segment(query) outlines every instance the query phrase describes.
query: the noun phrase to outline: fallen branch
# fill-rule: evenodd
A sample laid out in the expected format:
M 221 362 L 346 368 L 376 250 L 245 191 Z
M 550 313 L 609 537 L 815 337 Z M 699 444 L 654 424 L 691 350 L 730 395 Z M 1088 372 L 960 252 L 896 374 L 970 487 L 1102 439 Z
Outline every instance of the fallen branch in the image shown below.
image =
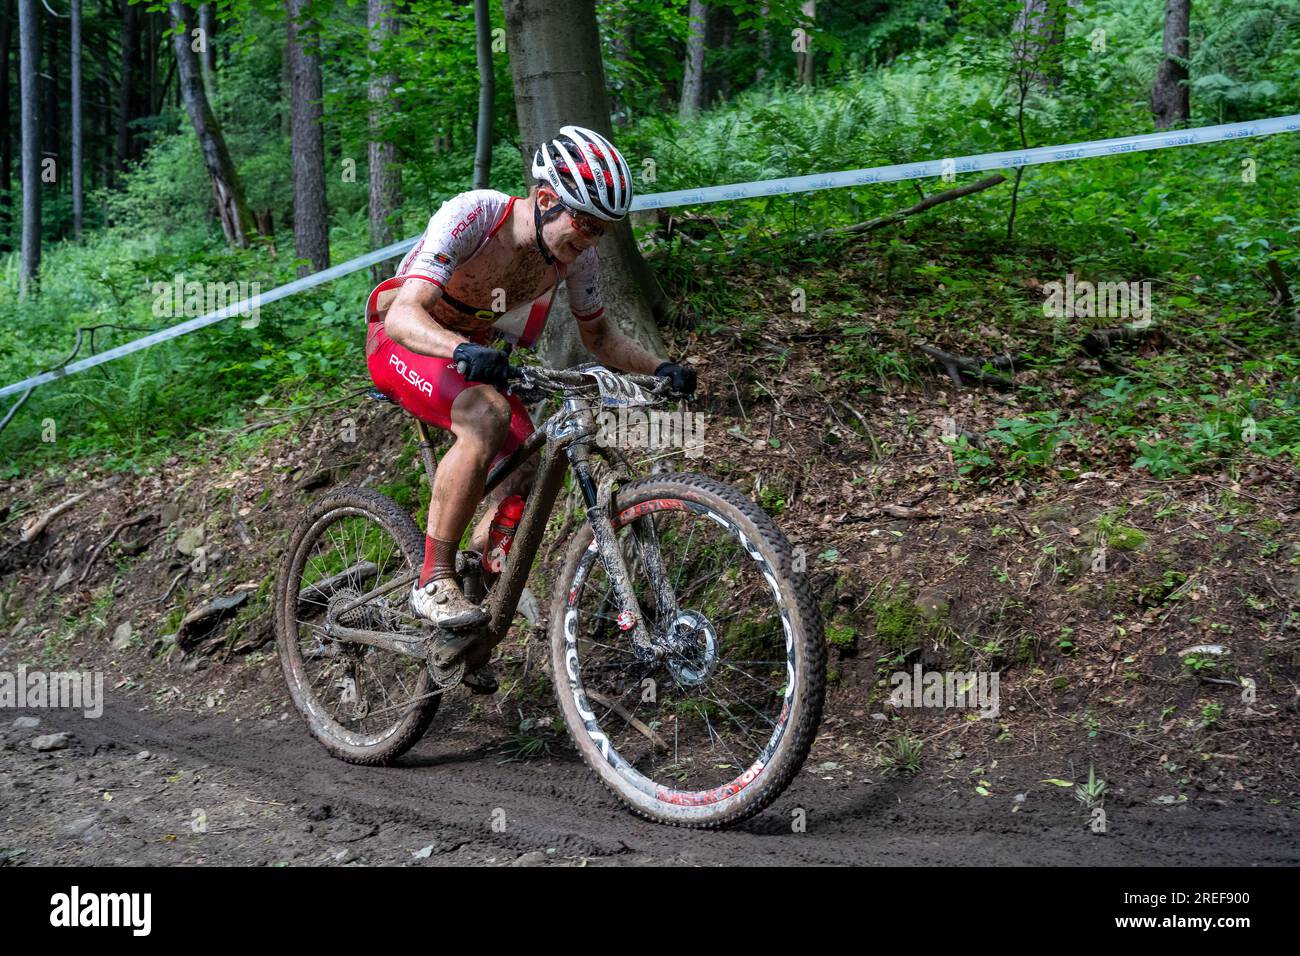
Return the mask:
M 86 497 L 87 492 L 83 492 L 69 498 L 34 521 L 24 526 L 19 539 L 24 543 L 28 543 L 36 539 L 54 519 L 77 504 L 81 500 Z
M 662 737 L 643 722 L 635 717 L 616 701 L 610 699 L 588 688 L 585 692 L 589 700 L 600 706 L 608 707 L 646 737 L 653 745 L 662 750 L 668 750 L 666 742 Z
M 1016 371 L 1018 362 L 1023 368 L 1023 361 L 1008 355 L 977 359 L 950 353 L 932 346 L 922 344 L 914 346 L 944 369 L 956 387 L 963 386 L 962 375 L 975 381 L 1004 389 L 1012 389 L 1015 383 L 1011 378 L 991 374 L 982 370 L 985 365 L 1004 370 Z
M 875 219 L 850 226 L 828 230 L 821 235 L 839 233 L 860 234 L 900 222 L 914 215 L 934 207 L 995 186 L 1005 181 L 1005 177 L 999 173 L 979 181 L 930 195 L 914 205 L 903 210 Z
M 1090 357 L 1097 358 L 1121 344 L 1144 344 L 1159 340 L 1162 335 L 1158 327 L 1151 325 L 1141 325 L 1131 324 L 1122 327 L 1093 330 L 1086 335 L 1082 342 L 1082 348 Z
M 864 416 L 841 398 L 840 404 L 850 412 L 854 416 L 862 426 L 871 445 L 876 459 L 879 461 L 883 456 L 881 450 L 871 429 Z
M 112 530 L 109 534 L 92 552 L 83 571 L 75 583 L 80 586 L 86 579 L 102 551 L 110 544 L 123 529 L 141 523 L 151 517 L 151 513 L 147 513 L 119 523 Z
M 865 522 L 883 516 L 899 519 L 914 520 L 932 520 L 944 517 L 944 515 L 937 513 L 922 511 L 916 508 L 898 504 L 886 504 L 876 508 L 872 508 L 858 514 L 848 515 L 834 523 L 842 525 Z
M 151 603 L 163 604 L 170 596 L 183 576 L 189 573 L 190 568 L 187 564 L 173 579 L 167 589 L 161 597 Z

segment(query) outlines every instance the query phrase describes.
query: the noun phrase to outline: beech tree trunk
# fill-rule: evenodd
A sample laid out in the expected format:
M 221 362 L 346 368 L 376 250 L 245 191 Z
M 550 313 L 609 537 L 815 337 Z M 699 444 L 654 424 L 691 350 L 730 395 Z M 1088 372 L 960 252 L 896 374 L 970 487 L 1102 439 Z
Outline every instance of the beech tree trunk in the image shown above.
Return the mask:
M 679 119 L 688 119 L 700 111 L 704 103 L 704 69 L 708 15 L 708 8 L 702 0 L 690 0 L 689 11 L 689 32 L 687 40 L 683 79 L 679 109 Z
M 307 13 L 308 0 L 286 0 L 291 84 L 291 127 L 294 192 L 294 231 L 296 256 L 310 261 L 310 267 L 299 267 L 299 275 L 305 275 L 329 267 L 328 217 L 325 191 L 324 150 L 322 123 L 322 79 L 318 39 Z
M 20 268 L 20 297 L 24 298 L 35 290 L 38 282 L 41 251 L 41 206 L 40 155 L 41 151 L 37 87 L 39 62 L 39 44 L 37 0 L 18 0 L 20 45 L 21 156 L 22 172 L 22 226 Z
M 576 123 L 610 137 L 610 114 L 594 5 L 583 0 L 505 0 L 506 34 L 514 87 L 525 181 L 531 184 L 531 159 L 540 142 L 554 137 L 561 125 Z M 665 349 L 655 321 L 667 315 L 668 303 L 658 283 L 636 246 L 628 220 L 609 229 L 599 247 L 604 298 L 609 320 L 624 333 L 640 341 L 648 350 L 663 356 Z M 545 362 L 563 368 L 583 360 L 588 355 L 580 340 L 575 322 L 566 320 L 567 296 L 562 296 L 555 308 L 562 311 L 550 321 L 539 345 Z M 636 157 L 628 158 L 635 182 L 639 165 Z
M 1190 115 L 1188 72 L 1185 63 L 1189 55 L 1190 0 L 1166 0 L 1163 39 L 1164 58 L 1158 66 L 1152 94 L 1152 107 L 1156 128 L 1163 129 L 1187 121 Z
M 206 92 L 210 100 L 216 98 L 217 88 L 217 79 L 215 39 L 217 28 L 214 3 L 206 2 L 199 6 L 199 25 L 204 37 L 204 48 L 200 56 L 200 60 Z
M 397 36 L 399 25 L 391 0 L 368 0 L 369 47 L 372 57 L 372 66 L 368 89 L 370 138 L 368 143 L 369 193 L 369 232 L 371 247 L 377 249 L 395 241 L 392 219 L 401 202 L 400 168 L 396 163 L 396 147 L 385 138 L 382 121 L 384 115 L 395 108 L 392 93 L 395 77 L 378 69 L 377 57 L 386 42 Z M 372 280 L 377 283 L 394 274 L 400 257 L 371 266 Z
M 199 63 L 193 48 L 190 32 L 194 17 L 192 11 L 185 5 L 174 0 L 168 5 L 172 21 L 180 31 L 172 36 L 181 98 L 195 131 L 212 184 L 218 213 L 227 242 L 245 248 L 255 229 L 244 198 L 244 193 L 221 130 L 204 90 Z

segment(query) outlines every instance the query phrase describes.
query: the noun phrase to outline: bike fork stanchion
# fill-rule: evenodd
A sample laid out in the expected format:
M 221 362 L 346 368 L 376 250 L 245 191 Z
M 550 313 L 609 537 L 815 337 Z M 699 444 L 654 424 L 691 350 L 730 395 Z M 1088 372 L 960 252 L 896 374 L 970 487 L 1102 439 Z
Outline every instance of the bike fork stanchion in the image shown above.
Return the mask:
M 611 520 L 608 494 L 599 494 L 591 477 L 587 464 L 588 450 L 584 442 L 578 441 L 566 448 L 571 465 L 587 504 L 587 518 L 593 530 L 593 537 L 605 568 L 620 611 L 616 623 L 620 630 L 631 633 L 631 639 L 636 656 L 644 661 L 654 660 L 658 655 L 646 627 Z
M 653 590 L 658 624 L 658 638 L 671 641 L 673 636 L 673 624 L 678 614 L 676 595 L 667 577 L 652 515 L 644 515 L 631 523 L 633 538 L 637 543 L 650 585 Z M 607 477 L 596 492 L 596 504 L 600 513 L 612 517 L 613 477 Z

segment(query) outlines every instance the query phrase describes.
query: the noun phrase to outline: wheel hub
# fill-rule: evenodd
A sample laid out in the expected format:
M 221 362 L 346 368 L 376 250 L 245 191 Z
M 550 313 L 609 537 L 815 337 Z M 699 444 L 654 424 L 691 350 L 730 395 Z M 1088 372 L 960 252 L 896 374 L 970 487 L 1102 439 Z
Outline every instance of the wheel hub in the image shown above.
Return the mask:
M 679 683 L 686 686 L 697 686 L 705 681 L 717 662 L 717 639 L 713 626 L 703 614 L 692 610 L 680 610 L 668 628 L 668 642 L 670 646 L 681 649 L 671 654 L 668 659 L 668 669 Z

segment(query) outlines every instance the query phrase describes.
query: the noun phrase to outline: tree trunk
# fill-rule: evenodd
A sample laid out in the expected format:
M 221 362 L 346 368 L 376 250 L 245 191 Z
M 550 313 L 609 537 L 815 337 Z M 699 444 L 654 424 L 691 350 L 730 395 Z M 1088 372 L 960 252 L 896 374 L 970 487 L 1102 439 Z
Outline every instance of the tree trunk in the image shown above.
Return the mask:
M 759 31 L 760 63 L 755 72 L 755 81 L 760 82 L 764 80 L 767 74 L 769 65 L 772 59 L 773 46 L 771 29 L 767 24 L 770 14 L 770 7 L 767 3 L 760 6 L 760 17 L 765 24 Z
M 1013 69 L 1026 75 L 1031 84 L 1050 89 L 1058 86 L 1063 78 L 1063 64 L 1061 58 L 1061 47 L 1065 37 L 1068 14 L 1068 0 L 1023 0 L 1013 28 L 1012 55 Z
M 203 78 L 206 92 L 210 100 L 215 99 L 217 92 L 217 79 L 215 39 L 217 28 L 214 2 L 205 2 L 199 6 L 199 25 L 204 37 L 204 49 L 200 57 Z
M 158 98 L 158 61 L 161 38 L 157 29 L 155 13 L 148 11 L 143 14 L 142 25 L 142 70 L 148 77 L 147 87 L 143 94 L 137 93 L 136 115 L 153 115 L 153 107 Z
M 1163 39 L 1164 58 L 1158 66 L 1152 94 L 1152 107 L 1156 128 L 1163 129 L 1187 121 L 1190 114 L 1188 72 L 1185 63 L 1189 55 L 1190 0 L 1166 0 Z
M 120 74 L 118 103 L 117 139 L 115 156 L 117 169 L 124 169 L 132 153 L 132 138 L 129 124 L 132 118 L 133 88 L 133 69 L 139 32 L 139 21 L 140 7 L 128 4 L 124 0 L 123 5 L 120 50 Z
M 487 188 L 490 180 L 493 137 L 493 108 L 495 91 L 494 70 L 491 49 L 491 24 L 488 0 L 474 0 L 477 63 L 479 75 L 479 94 L 476 151 L 473 180 L 474 188 L 479 189 Z
M 610 135 L 610 116 L 594 5 L 583 0 L 505 0 L 506 35 L 515 95 L 525 182 L 531 182 L 531 159 L 540 142 L 555 137 L 561 125 L 576 124 Z M 609 229 L 599 248 L 606 313 L 613 324 L 653 352 L 662 355 L 665 351 L 655 320 L 667 314 L 668 304 L 661 288 L 636 247 L 629 222 L 625 220 Z M 539 347 L 545 362 L 559 368 L 574 364 L 587 356 L 574 322 L 564 320 L 562 311 L 555 321 L 549 322 Z M 567 296 L 556 307 L 567 309 Z M 636 174 L 637 162 L 628 163 Z
M 12 199 L 10 194 L 13 168 L 11 93 L 10 75 L 11 71 L 10 52 L 12 44 L 13 26 L 16 15 L 13 0 L 3 0 L 3 20 L 0 24 L 0 191 L 0 250 L 9 251 L 8 240 L 12 218 Z
M 62 151 L 62 142 L 60 118 L 60 62 L 58 36 L 58 21 L 50 16 L 43 38 L 45 42 L 45 65 L 42 78 L 44 98 L 40 116 L 42 127 L 42 152 L 41 161 L 53 160 L 54 182 L 41 182 L 48 188 L 51 198 L 58 198 L 66 174 L 65 157 Z M 55 239 L 62 238 L 62 221 L 55 221 Z M 49 231 L 51 223 L 47 220 L 42 227 Z
M 193 13 L 185 5 L 174 0 L 169 5 L 172 22 L 179 30 L 173 37 L 180 95 L 194 128 L 212 184 L 219 216 L 227 242 L 245 248 L 253 231 L 253 225 L 236 170 L 232 161 L 220 127 L 204 91 L 199 63 L 191 44 L 190 25 L 193 21 Z
M 728 50 L 734 45 L 737 22 L 734 10 L 728 7 L 719 7 L 712 11 L 709 24 L 710 30 L 706 37 L 706 48 L 710 50 Z M 706 104 L 730 101 L 733 92 L 730 72 L 715 70 L 711 74 L 706 69 L 705 98 Z
M 20 267 L 20 299 L 37 289 L 41 249 L 41 202 L 39 120 L 37 88 L 38 77 L 39 47 L 37 0 L 18 0 L 20 44 L 21 147 L 23 210 Z
M 329 267 L 328 215 L 326 206 L 322 117 L 322 78 L 319 51 L 319 40 L 307 13 L 309 0 L 286 0 L 291 84 L 291 120 L 294 192 L 294 231 L 296 256 L 310 261 L 310 267 L 299 267 L 299 276 Z
M 81 19 L 81 0 L 70 0 L 71 36 L 70 40 L 71 104 L 71 181 L 74 227 L 74 237 L 79 240 L 82 236 L 84 211 L 83 176 L 82 82 Z
M 397 35 L 399 23 L 391 0 L 368 0 L 369 46 L 372 58 L 368 95 L 370 105 L 369 120 L 370 137 L 368 147 L 369 187 L 369 232 L 372 249 L 382 248 L 395 240 L 392 218 L 401 202 L 400 168 L 396 163 L 396 148 L 386 137 L 381 118 L 393 108 L 391 91 L 395 83 L 394 75 L 379 70 L 378 58 L 386 42 Z M 400 257 L 371 266 L 372 280 L 376 283 L 395 274 Z
M 796 63 L 798 82 L 802 85 L 811 85 L 814 80 L 814 52 L 812 46 L 812 30 L 815 19 L 816 7 L 816 0 L 808 0 L 800 7 L 804 18 L 800 25 L 804 32 L 804 49 L 797 52 Z
M 689 13 L 689 32 L 687 40 L 679 114 L 680 119 L 688 119 L 700 111 L 704 103 L 704 67 L 709 9 L 702 0 L 690 0 Z

